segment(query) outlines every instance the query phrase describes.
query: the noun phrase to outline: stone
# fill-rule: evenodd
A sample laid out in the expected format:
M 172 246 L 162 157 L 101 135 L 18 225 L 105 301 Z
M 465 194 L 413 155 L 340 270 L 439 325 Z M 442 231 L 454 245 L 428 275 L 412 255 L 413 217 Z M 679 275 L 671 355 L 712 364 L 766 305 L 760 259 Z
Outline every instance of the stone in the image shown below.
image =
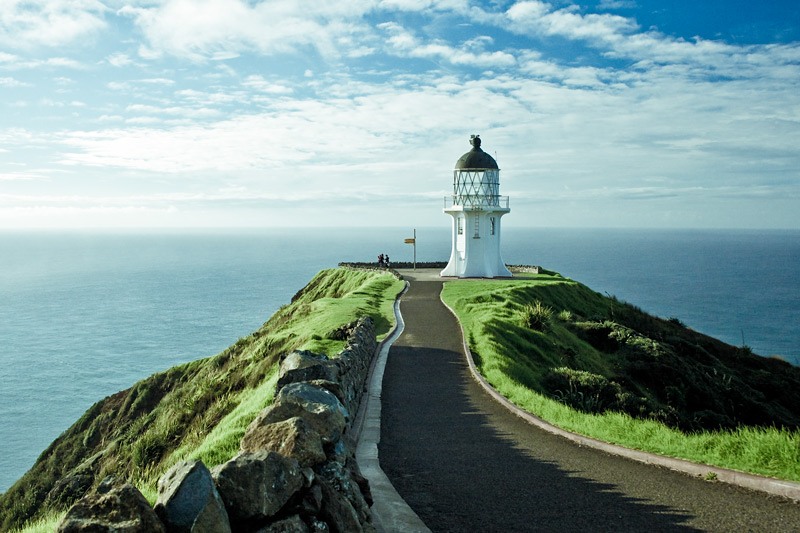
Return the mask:
M 80 532 L 89 533 L 165 533 L 165 528 L 148 502 L 136 487 L 130 484 L 124 484 L 107 490 L 103 493 L 94 492 L 87 495 L 71 507 L 57 529 L 58 533 L 76 533 Z
M 318 482 L 321 488 L 323 501 L 320 516 L 330 526 L 332 531 L 341 533 L 362 532 L 363 528 L 356 511 L 344 495 L 336 490 L 329 482 L 324 479 L 320 478 Z
M 274 523 L 264 528 L 258 530 L 256 533 L 309 533 L 310 531 L 309 527 L 305 524 L 299 516 L 295 515 Z
M 74 503 L 90 491 L 93 481 L 93 476 L 88 472 L 80 472 L 76 473 L 72 473 L 58 480 L 49 492 L 47 496 L 47 504 L 56 508 L 64 508 Z
M 324 451 L 320 434 L 312 428 L 310 424 L 300 417 L 293 417 L 286 420 L 265 424 L 257 424 L 258 418 L 248 428 L 240 444 L 242 452 L 274 451 L 284 456 L 296 459 L 302 467 L 313 466 L 324 462 L 326 455 Z
M 300 511 L 308 515 L 313 516 L 318 515 L 323 506 L 322 490 L 320 487 L 319 483 L 315 483 L 303 492 L 303 497 L 299 507 Z
M 361 495 L 368 508 L 374 504 L 369 481 L 362 473 L 354 457 L 347 460 L 345 465 L 349 471 L 350 475 L 351 481 L 355 483 L 359 490 Z
M 353 322 L 343 325 L 333 330 L 328 333 L 327 338 L 334 340 L 347 340 L 353 333 L 358 322 L 354 321 Z
M 251 424 L 251 426 L 262 425 L 283 421 L 295 417 L 301 417 L 321 436 L 323 443 L 329 443 L 337 441 L 341 436 L 346 426 L 349 416 L 348 412 L 339 399 L 328 390 L 314 386 L 308 383 L 292 383 L 282 388 L 275 399 L 275 403 L 261 412 Z
M 238 526 L 252 524 L 268 519 L 277 513 L 303 486 L 304 478 L 299 464 L 295 459 L 287 458 L 273 451 L 245 452 L 231 460 L 213 469 L 213 476 L 220 494 L 227 508 L 233 523 Z
M 344 406 L 346 401 L 346 395 L 340 383 L 319 379 L 306 381 L 311 385 L 327 390 L 335 395 L 340 401 Z
M 276 391 L 280 391 L 284 386 L 292 383 L 308 381 L 319 379 L 330 381 L 337 381 L 337 369 L 325 355 L 315 354 L 312 352 L 303 350 L 291 352 L 282 359 L 279 371 L 279 376 L 276 387 Z
M 223 501 L 215 486 L 210 471 L 200 460 L 180 462 L 170 469 L 158 482 L 158 495 L 155 510 L 170 532 L 190 533 L 225 533 L 231 531 L 229 520 Z
M 332 461 L 325 464 L 318 472 L 319 477 L 346 499 L 355 513 L 359 523 L 363 525 L 371 522 L 370 505 L 365 497 L 361 482 L 366 482 L 370 502 L 372 498 L 368 486 L 368 482 L 360 473 L 355 461 L 348 461 L 347 465 Z

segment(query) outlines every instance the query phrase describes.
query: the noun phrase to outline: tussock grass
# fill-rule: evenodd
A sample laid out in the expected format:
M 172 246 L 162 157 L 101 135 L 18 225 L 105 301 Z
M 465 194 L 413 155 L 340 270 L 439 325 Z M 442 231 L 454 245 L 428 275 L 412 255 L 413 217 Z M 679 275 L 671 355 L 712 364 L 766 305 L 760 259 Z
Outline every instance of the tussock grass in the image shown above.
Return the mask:
M 533 330 L 542 331 L 547 328 L 552 317 L 553 313 L 552 309 L 544 305 L 538 299 L 532 304 L 527 304 L 523 309 L 521 319 L 522 325 Z
M 54 513 L 50 512 L 41 518 L 36 519 L 28 523 L 21 529 L 12 530 L 12 533 L 53 533 L 57 528 L 59 524 L 63 519 L 66 512 L 58 512 Z
M 592 381 L 605 384 L 616 378 L 627 386 L 627 401 L 637 394 L 635 405 L 650 406 L 664 399 L 644 382 L 634 382 L 628 374 L 619 377 L 624 363 L 633 360 L 646 382 L 649 376 L 640 370 L 650 364 L 657 374 L 664 359 L 673 355 L 668 340 L 681 345 L 681 364 L 685 364 L 686 386 L 692 375 L 725 391 L 731 389 L 732 380 L 767 382 L 767 375 L 774 375 L 777 384 L 787 375 L 795 375 L 797 369 L 765 363 L 757 355 L 744 356 L 734 347 L 720 348 L 721 343 L 687 330 L 675 319 L 662 321 L 613 298 L 607 298 L 569 279 L 540 275 L 511 280 L 453 281 L 445 284 L 443 299 L 456 313 L 463 327 L 479 371 L 499 392 L 519 407 L 563 429 L 626 447 L 726 468 L 800 482 L 800 432 L 795 428 L 751 426 L 740 423 L 733 428 L 686 431 L 646 413 L 636 416 L 616 410 L 586 412 L 557 401 L 558 394 L 547 391 L 543 384 L 556 373 L 595 377 Z M 555 311 L 548 319 L 548 327 L 542 331 L 521 326 L 519 316 L 532 301 Z M 588 320 L 598 326 L 581 338 L 581 324 Z M 680 387 L 672 386 L 667 391 L 682 400 Z M 686 346 L 692 342 L 698 352 L 696 362 Z M 619 326 L 610 319 L 625 320 L 631 327 Z M 605 352 L 596 347 L 606 342 L 611 346 Z M 756 373 L 750 379 L 749 368 L 754 368 Z M 665 339 L 657 341 L 644 335 Z

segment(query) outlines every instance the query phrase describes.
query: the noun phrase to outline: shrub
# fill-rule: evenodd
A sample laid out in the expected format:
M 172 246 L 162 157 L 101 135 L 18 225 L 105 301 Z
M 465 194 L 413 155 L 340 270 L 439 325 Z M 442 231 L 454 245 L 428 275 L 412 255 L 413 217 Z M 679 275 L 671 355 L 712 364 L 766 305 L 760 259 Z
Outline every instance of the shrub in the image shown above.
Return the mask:
M 606 377 L 586 371 L 573 369 L 566 367 L 552 368 L 549 373 L 545 376 L 543 384 L 556 400 L 582 411 L 590 413 L 598 413 L 610 408 L 616 407 L 622 394 L 622 390 L 619 384 L 613 381 L 609 381 Z
M 568 310 L 563 310 L 557 314 L 558 318 L 558 319 L 565 322 L 570 322 L 574 319 L 572 312 Z
M 528 304 L 523 308 L 521 320 L 524 327 L 539 331 L 543 331 L 547 326 L 552 317 L 553 313 L 552 309 L 544 305 L 538 299 L 532 304 Z
M 672 323 L 674 325 L 684 328 L 686 327 L 685 323 L 678 318 L 673 316 L 673 317 L 668 318 L 668 322 Z

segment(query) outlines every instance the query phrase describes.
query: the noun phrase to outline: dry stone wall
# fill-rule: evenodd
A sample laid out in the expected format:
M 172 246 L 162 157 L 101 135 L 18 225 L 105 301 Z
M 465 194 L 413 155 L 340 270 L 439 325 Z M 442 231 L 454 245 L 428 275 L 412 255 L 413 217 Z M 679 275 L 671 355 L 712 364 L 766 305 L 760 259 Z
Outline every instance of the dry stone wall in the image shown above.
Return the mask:
M 76 503 L 68 512 L 57 530 L 62 532 L 123 531 L 130 533 L 163 531 L 170 532 L 348 532 L 375 531 L 370 514 L 371 496 L 368 482 L 361 474 L 354 459 L 355 448 L 351 427 L 365 389 L 371 361 L 377 347 L 372 318 L 365 317 L 338 332 L 348 340 L 345 349 L 333 358 L 304 351 L 292 352 L 282 358 L 274 402 L 253 420 L 242 439 L 240 452 L 233 459 L 210 470 L 200 461 L 186 461 L 176 464 L 158 482 L 158 501 L 153 509 L 133 485 L 106 480 L 99 488 Z

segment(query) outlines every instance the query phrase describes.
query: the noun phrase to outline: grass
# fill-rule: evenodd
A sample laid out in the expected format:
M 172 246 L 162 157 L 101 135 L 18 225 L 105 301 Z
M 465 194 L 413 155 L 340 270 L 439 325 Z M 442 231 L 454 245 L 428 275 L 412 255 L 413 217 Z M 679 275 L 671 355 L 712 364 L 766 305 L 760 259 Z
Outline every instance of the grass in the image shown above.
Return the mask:
M 0 497 L 0 530 L 7 531 L 41 520 L 47 526 L 31 525 L 26 531 L 51 530 L 70 502 L 53 503 L 46 497 L 58 480 L 78 471 L 89 473 L 92 487 L 109 475 L 132 481 L 152 503 L 157 496 L 156 481 L 171 466 L 183 459 L 200 459 L 210 467 L 225 462 L 238 452 L 240 439 L 246 428 L 259 412 L 273 400 L 279 355 L 302 348 L 335 356 L 344 346 L 345 340 L 332 338 L 332 332 L 366 315 L 374 319 L 378 336 L 384 337 L 394 324 L 393 303 L 405 284 L 387 272 L 337 268 L 320 272 L 257 331 L 241 339 L 218 355 L 179 366 L 151 376 L 118 393 L 96 403 L 43 453 L 32 469 Z
M 172 453 L 166 462 L 167 468 L 184 460 L 200 460 L 209 468 L 226 462 L 238 452 L 240 442 L 248 426 L 258 413 L 272 402 L 278 375 L 276 366 L 270 375 L 257 387 L 242 392 L 236 402 L 237 406 L 216 425 L 206 431 L 200 431 L 191 439 L 187 439 L 176 449 Z M 144 485 L 156 491 L 155 485 Z
M 636 419 L 627 414 L 609 411 L 599 414 L 586 414 L 515 383 L 505 375 L 494 372 L 484 376 L 501 393 L 517 406 L 563 429 L 604 441 L 630 448 L 715 466 L 800 482 L 800 433 L 784 429 L 740 427 L 734 430 L 687 433 L 669 427 L 655 420 Z
M 442 298 L 455 311 L 463 327 L 478 368 L 490 384 L 517 406 L 566 430 L 635 449 L 721 467 L 800 482 L 800 432 L 793 423 L 800 411 L 777 390 L 798 382 L 798 369 L 787 364 L 776 364 L 686 329 L 677 319 L 660 320 L 612 297 L 605 297 L 576 282 L 554 275 L 530 275 L 512 280 L 454 281 L 446 283 Z M 763 409 L 751 418 L 770 421 L 765 425 L 749 425 L 734 417 L 732 427 L 683 429 L 703 416 L 710 426 L 719 421 L 728 424 L 727 402 L 744 411 Z M 694 397 L 701 397 L 703 407 L 717 399 L 720 412 L 691 411 Z M 546 316 L 545 320 L 534 319 L 536 327 L 528 327 L 529 315 Z M 769 418 L 765 413 L 781 412 L 784 418 Z M 761 401 L 751 402 L 748 395 Z
M 544 305 L 538 299 L 532 304 L 527 304 L 523 309 L 521 313 L 521 321 L 523 326 L 539 331 L 545 330 L 548 326 L 552 317 L 553 313 L 552 309 Z
M 52 533 L 57 530 L 58 526 L 65 516 L 66 512 L 51 512 L 40 518 L 31 521 L 26 524 L 23 529 L 19 530 L 22 533 Z

